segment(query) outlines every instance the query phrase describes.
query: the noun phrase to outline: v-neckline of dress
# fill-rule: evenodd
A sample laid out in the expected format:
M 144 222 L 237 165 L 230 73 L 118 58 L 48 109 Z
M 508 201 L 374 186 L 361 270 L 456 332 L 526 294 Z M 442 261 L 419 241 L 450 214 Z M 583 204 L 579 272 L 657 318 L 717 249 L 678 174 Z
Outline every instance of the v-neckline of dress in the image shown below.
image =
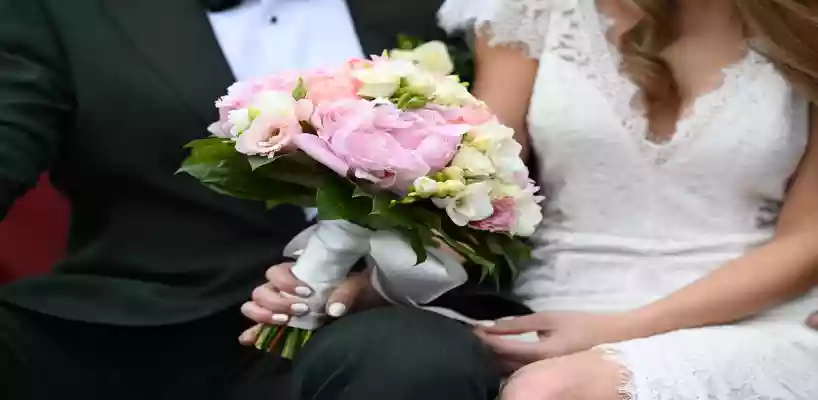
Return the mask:
M 644 112 L 633 105 L 638 89 L 637 85 L 620 73 L 621 54 L 614 44 L 608 40 L 607 33 L 611 23 L 610 19 L 598 9 L 596 0 L 578 0 L 582 12 L 576 13 L 582 20 L 587 29 L 592 62 L 603 79 L 597 79 L 601 91 L 627 135 L 633 140 L 640 151 L 651 163 L 658 165 L 666 164 L 681 146 L 693 140 L 722 109 L 728 98 L 738 95 L 752 67 L 762 59 L 761 55 L 751 50 L 741 59 L 723 68 L 723 82 L 716 88 L 699 96 L 686 107 L 681 117 L 675 124 L 675 131 L 667 140 L 657 141 L 652 139 L 653 135 L 649 130 L 648 120 Z

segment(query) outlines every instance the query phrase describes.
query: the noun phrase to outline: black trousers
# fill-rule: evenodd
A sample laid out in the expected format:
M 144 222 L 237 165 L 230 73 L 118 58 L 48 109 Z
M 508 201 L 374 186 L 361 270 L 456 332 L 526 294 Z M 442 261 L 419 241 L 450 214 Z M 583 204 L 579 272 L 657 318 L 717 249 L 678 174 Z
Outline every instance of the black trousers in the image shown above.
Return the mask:
M 136 328 L 108 326 L 63 320 L 0 303 L 0 400 L 39 400 L 60 398 L 91 400 L 103 399 L 166 400 L 210 399 L 265 400 L 286 399 L 289 367 L 280 360 L 250 348 L 241 347 L 235 338 L 250 324 L 239 314 L 238 307 L 198 321 L 173 326 Z
M 409 308 L 392 307 L 373 310 L 347 316 L 319 331 L 297 357 L 294 365 L 293 380 L 294 400 L 494 400 L 498 394 L 502 377 L 489 352 L 467 326 L 436 314 Z

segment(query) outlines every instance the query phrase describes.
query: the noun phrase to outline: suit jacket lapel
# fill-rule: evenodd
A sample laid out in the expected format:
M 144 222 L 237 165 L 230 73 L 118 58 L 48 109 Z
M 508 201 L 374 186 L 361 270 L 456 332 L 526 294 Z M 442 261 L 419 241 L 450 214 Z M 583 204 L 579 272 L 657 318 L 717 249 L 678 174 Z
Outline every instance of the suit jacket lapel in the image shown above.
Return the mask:
M 147 59 L 149 63 L 183 101 L 204 123 L 208 124 L 217 118 L 213 103 L 234 80 L 232 73 L 216 40 L 204 9 L 197 0 L 104 0 L 110 13 L 133 42 L 135 46 Z
M 383 34 L 379 33 L 378 25 L 376 19 L 377 15 L 377 11 L 372 9 L 373 4 L 377 4 L 373 1 L 363 0 L 347 0 L 347 4 L 362 48 L 365 56 L 367 56 L 379 54 L 390 45 Z
M 397 44 L 397 39 L 400 34 L 408 35 L 425 41 L 444 38 L 445 34 L 437 25 L 437 11 L 442 4 L 442 0 L 346 0 L 353 19 L 363 49 L 367 55 L 379 54 L 385 49 L 393 49 Z

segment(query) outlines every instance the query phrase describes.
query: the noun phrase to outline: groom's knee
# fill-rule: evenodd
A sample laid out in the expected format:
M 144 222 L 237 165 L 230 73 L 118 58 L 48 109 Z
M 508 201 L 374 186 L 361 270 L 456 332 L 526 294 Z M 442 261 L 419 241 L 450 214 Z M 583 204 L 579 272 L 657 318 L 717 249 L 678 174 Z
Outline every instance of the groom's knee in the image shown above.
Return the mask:
M 296 360 L 294 375 L 297 398 L 332 399 L 352 399 L 365 394 L 373 397 L 381 395 L 397 399 L 424 398 L 431 400 L 439 398 L 492 398 L 488 393 L 496 393 L 500 380 L 499 374 L 486 350 L 468 327 L 438 315 L 415 309 L 396 307 L 372 310 L 346 317 L 319 332 Z M 346 397 L 331 395 L 343 391 Z

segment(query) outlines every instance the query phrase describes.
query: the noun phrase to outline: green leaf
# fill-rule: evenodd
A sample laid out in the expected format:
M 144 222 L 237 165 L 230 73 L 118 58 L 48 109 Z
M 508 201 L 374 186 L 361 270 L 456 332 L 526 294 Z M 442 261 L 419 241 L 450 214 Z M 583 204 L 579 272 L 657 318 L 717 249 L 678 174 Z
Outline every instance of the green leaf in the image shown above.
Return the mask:
M 411 246 L 416 256 L 416 264 L 414 265 L 419 265 L 427 260 L 427 253 L 425 245 L 423 240 L 419 232 L 414 230 L 406 231 L 405 234 L 409 240 Z
M 440 231 L 442 228 L 442 218 L 445 217 L 442 210 L 434 209 L 430 209 L 425 206 L 424 203 L 418 203 L 407 207 L 407 209 L 413 220 L 414 220 L 434 231 Z
M 335 177 L 326 167 L 302 152 L 294 152 L 280 155 L 273 158 L 271 162 L 266 163 L 257 167 L 254 172 L 269 178 L 308 187 L 314 189 L 319 189 L 329 177 Z
M 273 162 L 274 162 L 274 158 L 258 156 L 250 156 L 247 158 L 250 165 L 251 170 L 255 170 Z
M 315 190 L 300 184 L 286 182 L 256 173 L 252 169 L 245 155 L 236 152 L 231 142 L 220 138 L 207 138 L 193 141 L 186 146 L 192 153 L 185 159 L 177 172 L 190 175 L 207 187 L 221 194 L 244 199 L 279 204 L 292 204 L 304 206 L 310 206 L 314 201 Z
M 356 186 L 352 196 L 354 198 L 362 198 L 360 197 L 374 198 L 375 195 L 362 187 L 363 186 L 357 185 Z
M 375 194 L 371 202 L 372 206 L 370 215 L 377 216 L 381 218 L 390 225 L 395 228 L 399 227 L 412 229 L 417 225 L 417 221 L 412 216 L 407 205 L 396 203 L 397 197 L 390 192 L 380 192 Z
M 355 186 L 351 182 L 338 178 L 331 178 L 326 180 L 322 186 L 317 190 L 316 199 L 316 207 L 318 208 L 319 218 L 323 220 L 333 220 L 342 219 L 357 223 L 364 221 L 370 212 L 372 207 L 372 203 L 370 199 L 353 197 Z
M 295 100 L 299 100 L 303 99 L 307 97 L 307 91 L 304 85 L 303 79 L 299 76 L 296 87 L 292 90 L 292 95 Z
M 417 47 L 421 44 L 421 40 L 418 39 L 409 35 L 403 34 L 399 34 L 397 38 L 397 42 L 399 50 L 411 50 Z

